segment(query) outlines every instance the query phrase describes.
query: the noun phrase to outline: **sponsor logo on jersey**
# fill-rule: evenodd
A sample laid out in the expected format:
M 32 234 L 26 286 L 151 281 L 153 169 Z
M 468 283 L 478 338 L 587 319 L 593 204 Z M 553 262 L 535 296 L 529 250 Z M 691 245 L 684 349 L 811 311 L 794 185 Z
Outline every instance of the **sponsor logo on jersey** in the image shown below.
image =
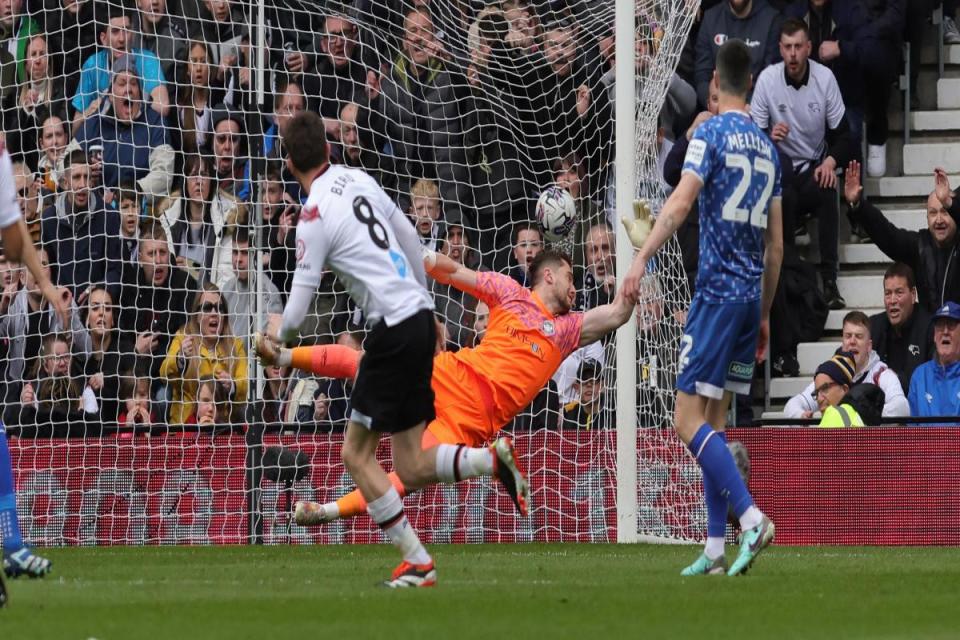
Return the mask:
M 730 376 L 746 380 L 752 379 L 754 370 L 754 365 L 751 363 L 749 364 L 737 362 L 731 362 L 729 369 L 729 374 Z
M 407 273 L 407 263 L 405 257 L 392 249 L 388 253 L 394 266 L 394 267 L 401 278 L 405 278 Z
M 305 255 L 305 242 L 301 239 L 297 239 L 296 244 L 296 262 L 299 264 L 303 259 Z
M 320 216 L 318 207 L 314 205 L 310 205 L 302 208 L 299 218 L 299 222 L 308 223 L 317 220 Z
M 690 164 L 698 167 L 701 166 L 706 150 L 706 143 L 703 139 L 695 138 L 689 143 L 685 158 L 685 164 Z

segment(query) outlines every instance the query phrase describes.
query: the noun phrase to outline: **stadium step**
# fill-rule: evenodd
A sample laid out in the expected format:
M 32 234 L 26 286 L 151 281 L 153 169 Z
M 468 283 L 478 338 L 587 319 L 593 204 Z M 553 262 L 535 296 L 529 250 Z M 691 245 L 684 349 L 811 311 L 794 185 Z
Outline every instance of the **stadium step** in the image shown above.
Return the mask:
M 927 132 L 960 131 L 960 109 L 948 109 L 946 110 L 923 110 L 911 111 L 910 118 L 910 127 L 912 132 Z M 892 131 L 903 131 L 903 112 L 898 109 L 889 113 L 889 126 Z
M 769 394 L 771 399 L 784 401 L 802 392 L 811 380 L 811 376 L 801 376 L 790 378 L 773 378 L 771 381 Z
M 800 377 L 806 379 L 809 383 L 809 377 L 812 376 L 818 366 L 833 356 L 837 348 L 842 344 L 838 341 L 821 341 L 822 342 L 799 343 L 798 348 L 797 356 L 800 372 Z
M 872 275 L 844 275 L 841 268 L 841 274 L 838 278 L 837 284 L 840 292 L 846 302 L 846 309 L 851 310 L 882 306 L 882 286 L 883 278 L 882 274 Z
M 841 265 L 883 264 L 885 266 L 890 263 L 890 259 L 874 244 L 867 243 L 863 244 L 857 244 L 849 243 L 847 244 L 841 244 L 839 248 L 839 260 Z M 842 266 L 840 271 L 847 271 Z
M 955 173 L 960 171 L 960 146 L 957 141 L 944 137 L 935 142 L 919 142 L 903 145 L 903 171 L 905 175 L 924 176 L 930 183 L 930 177 L 935 167 L 943 167 L 948 173 Z
M 926 211 L 924 208 L 902 208 L 886 207 L 881 204 L 881 209 L 886 217 L 891 223 L 900 228 L 917 231 L 927 228 Z
M 943 110 L 956 109 L 960 108 L 960 78 L 942 78 L 937 81 L 937 110 Z
M 933 189 L 933 179 L 932 171 L 927 175 L 917 175 L 893 177 L 873 178 L 865 179 L 864 184 L 867 195 L 872 199 L 909 197 L 918 199 L 918 205 L 925 204 L 926 198 Z M 949 178 L 952 186 L 960 186 L 960 175 L 952 174 Z
M 830 310 L 825 326 L 825 331 L 838 332 L 842 329 L 842 321 L 844 316 L 852 310 L 851 308 L 836 310 Z M 884 311 L 883 307 L 866 307 L 856 309 L 864 312 L 868 317 Z

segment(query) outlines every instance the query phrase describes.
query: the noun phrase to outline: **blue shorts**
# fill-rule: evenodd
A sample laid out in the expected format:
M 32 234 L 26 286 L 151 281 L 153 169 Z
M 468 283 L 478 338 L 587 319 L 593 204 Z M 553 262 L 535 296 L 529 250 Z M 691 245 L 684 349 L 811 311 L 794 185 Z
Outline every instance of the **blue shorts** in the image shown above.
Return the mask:
M 681 345 L 676 388 L 686 393 L 717 399 L 722 398 L 724 390 L 742 394 L 749 393 L 753 375 L 761 312 L 760 301 L 741 303 L 713 303 L 704 301 L 696 295 L 691 305 Z

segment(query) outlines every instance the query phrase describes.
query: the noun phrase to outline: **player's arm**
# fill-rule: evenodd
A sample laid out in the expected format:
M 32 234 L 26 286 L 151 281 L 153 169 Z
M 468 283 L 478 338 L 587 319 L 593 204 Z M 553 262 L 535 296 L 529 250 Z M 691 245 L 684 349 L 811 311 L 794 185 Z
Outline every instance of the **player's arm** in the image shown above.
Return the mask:
M 296 228 L 297 265 L 292 280 L 290 291 L 283 314 L 280 328 L 276 337 L 281 343 L 290 343 L 299 336 L 299 330 L 306 316 L 314 294 L 323 276 L 323 269 L 329 250 L 329 233 L 322 233 L 319 228 L 321 222 L 316 218 L 305 221 L 302 217 Z
M 460 290 L 473 295 L 478 286 L 477 272 L 468 268 L 444 255 L 428 249 L 423 249 L 423 264 L 427 274 L 441 284 L 451 285 Z
M 401 212 L 394 204 L 393 210 L 389 218 L 389 222 L 400 247 L 412 269 L 415 278 L 420 285 L 426 288 L 426 279 L 421 252 L 421 244 L 413 224 L 408 217 Z
M 782 202 L 780 198 L 775 198 L 770 201 L 767 225 L 765 233 L 764 268 L 761 289 L 761 316 L 760 335 L 756 355 L 756 360 L 761 362 L 765 359 L 769 338 L 769 319 L 775 293 L 778 285 L 783 255 Z
M 679 183 L 663 207 L 644 245 L 636 254 L 624 281 L 623 289 L 628 298 L 635 301 L 639 295 L 640 281 L 644 274 L 647 263 L 676 231 L 684 221 L 697 198 L 703 185 L 701 179 L 691 171 L 684 171 Z
M 593 308 L 584 314 L 580 336 L 579 347 L 585 346 L 598 340 L 627 322 L 635 307 L 622 292 L 618 292 L 611 303 Z

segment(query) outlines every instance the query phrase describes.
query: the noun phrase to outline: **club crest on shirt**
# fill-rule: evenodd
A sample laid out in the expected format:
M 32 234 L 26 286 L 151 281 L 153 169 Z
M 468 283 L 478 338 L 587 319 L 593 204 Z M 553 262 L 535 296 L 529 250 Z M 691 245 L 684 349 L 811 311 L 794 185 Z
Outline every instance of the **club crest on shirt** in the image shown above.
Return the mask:
M 910 354 L 916 357 L 920 356 L 920 349 L 919 345 L 913 344 L 912 344 L 908 346 L 908 350 Z
M 542 324 L 541 330 L 544 335 L 549 336 L 554 335 L 555 331 L 555 326 L 553 322 L 549 320 L 545 320 Z
M 299 263 L 303 260 L 305 253 L 305 242 L 301 239 L 297 239 L 296 244 L 296 250 L 295 254 L 296 258 L 296 262 Z
M 820 113 L 821 111 L 821 106 L 819 102 L 810 102 L 808 105 L 809 110 L 813 113 Z

